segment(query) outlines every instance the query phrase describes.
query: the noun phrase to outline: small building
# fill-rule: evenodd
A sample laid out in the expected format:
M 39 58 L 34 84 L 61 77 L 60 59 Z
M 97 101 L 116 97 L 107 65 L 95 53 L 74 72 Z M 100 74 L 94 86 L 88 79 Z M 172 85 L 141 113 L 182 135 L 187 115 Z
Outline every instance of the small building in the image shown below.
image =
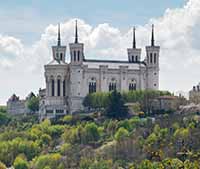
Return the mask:
M 153 100 L 151 104 L 151 109 L 154 111 L 161 111 L 165 112 L 174 111 L 178 109 L 180 105 L 179 104 L 179 97 L 175 96 L 159 96 L 159 97 Z
M 14 94 L 8 99 L 7 104 L 7 110 L 10 115 L 18 115 L 27 114 L 31 113 L 31 111 L 28 107 L 27 104 L 28 100 L 32 98 L 33 96 L 35 97 L 34 93 L 31 92 L 26 98 L 27 99 L 22 99 L 22 100 L 17 96 L 15 95 L 17 94 Z
M 7 110 L 9 114 L 14 115 L 21 114 L 25 114 L 26 110 L 25 102 L 27 101 L 23 100 L 20 100 L 20 98 L 14 94 L 9 98 L 9 100 L 7 102 Z
M 193 89 L 189 91 L 189 101 L 192 103 L 199 104 L 200 102 L 200 82 L 197 86 L 193 86 Z

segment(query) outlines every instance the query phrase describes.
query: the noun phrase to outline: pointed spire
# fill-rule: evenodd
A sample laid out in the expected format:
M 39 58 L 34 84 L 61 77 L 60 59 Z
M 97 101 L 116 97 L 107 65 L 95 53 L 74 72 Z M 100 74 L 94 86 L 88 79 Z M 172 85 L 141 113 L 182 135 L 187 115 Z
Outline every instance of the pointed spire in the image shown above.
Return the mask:
M 154 24 L 152 24 L 152 33 L 151 42 L 151 46 L 154 46 L 155 45 L 154 34 Z
M 78 30 L 77 21 L 76 19 L 75 32 L 75 43 L 78 43 Z
M 58 25 L 58 44 L 56 45 L 61 46 L 61 41 L 60 28 L 60 22 Z
M 135 32 L 136 28 L 134 26 L 133 31 L 133 49 L 136 49 L 136 37 Z

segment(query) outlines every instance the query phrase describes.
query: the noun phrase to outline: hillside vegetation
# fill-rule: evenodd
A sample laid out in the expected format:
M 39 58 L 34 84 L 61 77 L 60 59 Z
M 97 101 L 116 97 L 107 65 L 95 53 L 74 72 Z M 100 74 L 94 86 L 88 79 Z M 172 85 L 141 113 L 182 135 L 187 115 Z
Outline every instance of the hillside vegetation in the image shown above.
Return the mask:
M 84 114 L 68 115 L 62 118 L 50 121 L 46 120 L 39 122 L 35 116 L 27 116 L 15 118 L 7 115 L 5 109 L 1 109 L 0 118 L 0 169 L 7 167 L 13 166 L 17 169 L 108 169 L 179 169 L 183 168 L 188 169 L 198 169 L 200 165 L 200 117 L 198 113 L 192 112 L 185 114 L 175 114 L 177 113 L 155 115 L 154 117 L 146 116 L 142 118 L 135 116 L 128 116 L 126 107 L 124 107 L 124 98 L 118 93 L 113 92 L 108 98 L 107 104 L 103 112 L 91 114 Z

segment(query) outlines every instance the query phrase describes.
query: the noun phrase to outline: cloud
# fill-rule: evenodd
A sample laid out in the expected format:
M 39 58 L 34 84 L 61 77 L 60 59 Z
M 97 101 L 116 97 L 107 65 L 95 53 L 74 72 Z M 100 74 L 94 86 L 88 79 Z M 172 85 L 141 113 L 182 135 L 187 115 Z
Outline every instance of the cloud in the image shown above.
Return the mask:
M 0 66 L 6 68 L 8 68 L 12 66 L 16 60 L 16 58 L 22 58 L 23 56 L 23 52 L 24 48 L 20 40 L 13 37 L 5 36 L 0 35 Z
M 181 90 L 189 90 L 194 84 L 198 82 L 200 75 L 200 47 L 199 43 L 200 35 L 200 0 L 188 0 L 183 8 L 179 8 L 166 10 L 162 17 L 158 18 L 153 18 L 145 25 L 137 25 L 137 46 L 143 48 L 143 54 L 142 58 L 144 59 L 145 55 L 145 46 L 150 44 L 151 24 L 154 22 L 155 26 L 156 44 L 161 46 L 160 64 L 161 72 L 160 79 L 161 85 L 161 89 L 168 89 L 172 91 Z M 12 37 L 0 35 L 0 76 L 5 78 L 7 82 L 15 84 L 14 89 L 24 96 L 25 92 L 33 90 L 36 91 L 40 86 L 44 86 L 43 65 L 47 63 L 52 59 L 51 50 L 51 46 L 56 44 L 57 36 L 57 25 L 50 24 L 44 31 L 39 41 L 35 42 L 32 46 L 24 46 L 19 39 Z M 96 26 L 92 26 L 81 19 L 78 19 L 79 31 L 79 40 L 85 44 L 85 55 L 87 58 L 110 59 L 116 59 L 127 60 L 127 53 L 126 49 L 132 46 L 132 28 L 124 32 L 117 28 L 107 23 L 100 24 Z M 65 45 L 74 41 L 74 25 L 75 19 L 71 19 L 61 23 L 62 44 Z M 4 92 L 3 103 L 5 101 L 11 92 Z M 67 59 L 69 62 L 69 47 L 67 50 Z M 10 91 L 10 86 L 6 86 L 5 91 Z M 22 76 L 19 81 L 16 77 Z M 7 71 L 8 67 L 11 71 Z M 8 80 L 12 77 L 12 81 Z M 28 81 L 25 85 L 24 83 Z

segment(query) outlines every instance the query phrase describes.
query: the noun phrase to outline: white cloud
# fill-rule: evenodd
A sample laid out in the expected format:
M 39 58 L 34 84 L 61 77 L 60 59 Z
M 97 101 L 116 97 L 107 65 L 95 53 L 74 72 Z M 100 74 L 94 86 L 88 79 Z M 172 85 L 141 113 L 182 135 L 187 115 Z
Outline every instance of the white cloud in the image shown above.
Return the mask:
M 179 90 L 189 90 L 192 86 L 194 84 L 198 82 L 200 75 L 200 47 L 199 43 L 200 35 L 200 0 L 189 0 L 183 8 L 171 9 L 167 9 L 163 16 L 159 18 L 153 18 L 144 26 L 141 25 L 137 27 L 137 47 L 143 47 L 143 59 L 145 56 L 145 49 L 144 47 L 150 43 L 150 35 L 151 23 L 155 24 L 156 43 L 161 46 L 161 54 L 160 58 L 161 70 L 160 80 L 162 89 L 168 89 L 172 91 Z M 0 85 L 0 89 L 4 89 L 0 103 L 5 103 L 5 101 L 14 91 L 23 96 L 24 96 L 31 90 L 37 91 L 40 86 L 44 86 L 43 67 L 44 64 L 51 60 L 51 46 L 56 44 L 57 36 L 57 25 L 49 25 L 41 36 L 40 40 L 36 42 L 31 46 L 24 46 L 19 39 L 12 37 L 4 36 L 0 35 L 0 75 L 3 79 Z M 85 54 L 87 58 L 112 59 L 127 59 L 127 55 L 126 48 L 131 47 L 132 39 L 132 29 L 131 29 L 124 33 L 117 28 L 110 25 L 108 23 L 100 24 L 94 27 L 82 20 L 78 18 L 79 28 L 79 37 L 80 41 L 85 43 Z M 74 41 L 74 23 L 75 19 L 71 19 L 61 24 L 62 44 L 67 45 L 69 43 Z M 69 49 L 67 49 L 67 57 L 69 61 Z

